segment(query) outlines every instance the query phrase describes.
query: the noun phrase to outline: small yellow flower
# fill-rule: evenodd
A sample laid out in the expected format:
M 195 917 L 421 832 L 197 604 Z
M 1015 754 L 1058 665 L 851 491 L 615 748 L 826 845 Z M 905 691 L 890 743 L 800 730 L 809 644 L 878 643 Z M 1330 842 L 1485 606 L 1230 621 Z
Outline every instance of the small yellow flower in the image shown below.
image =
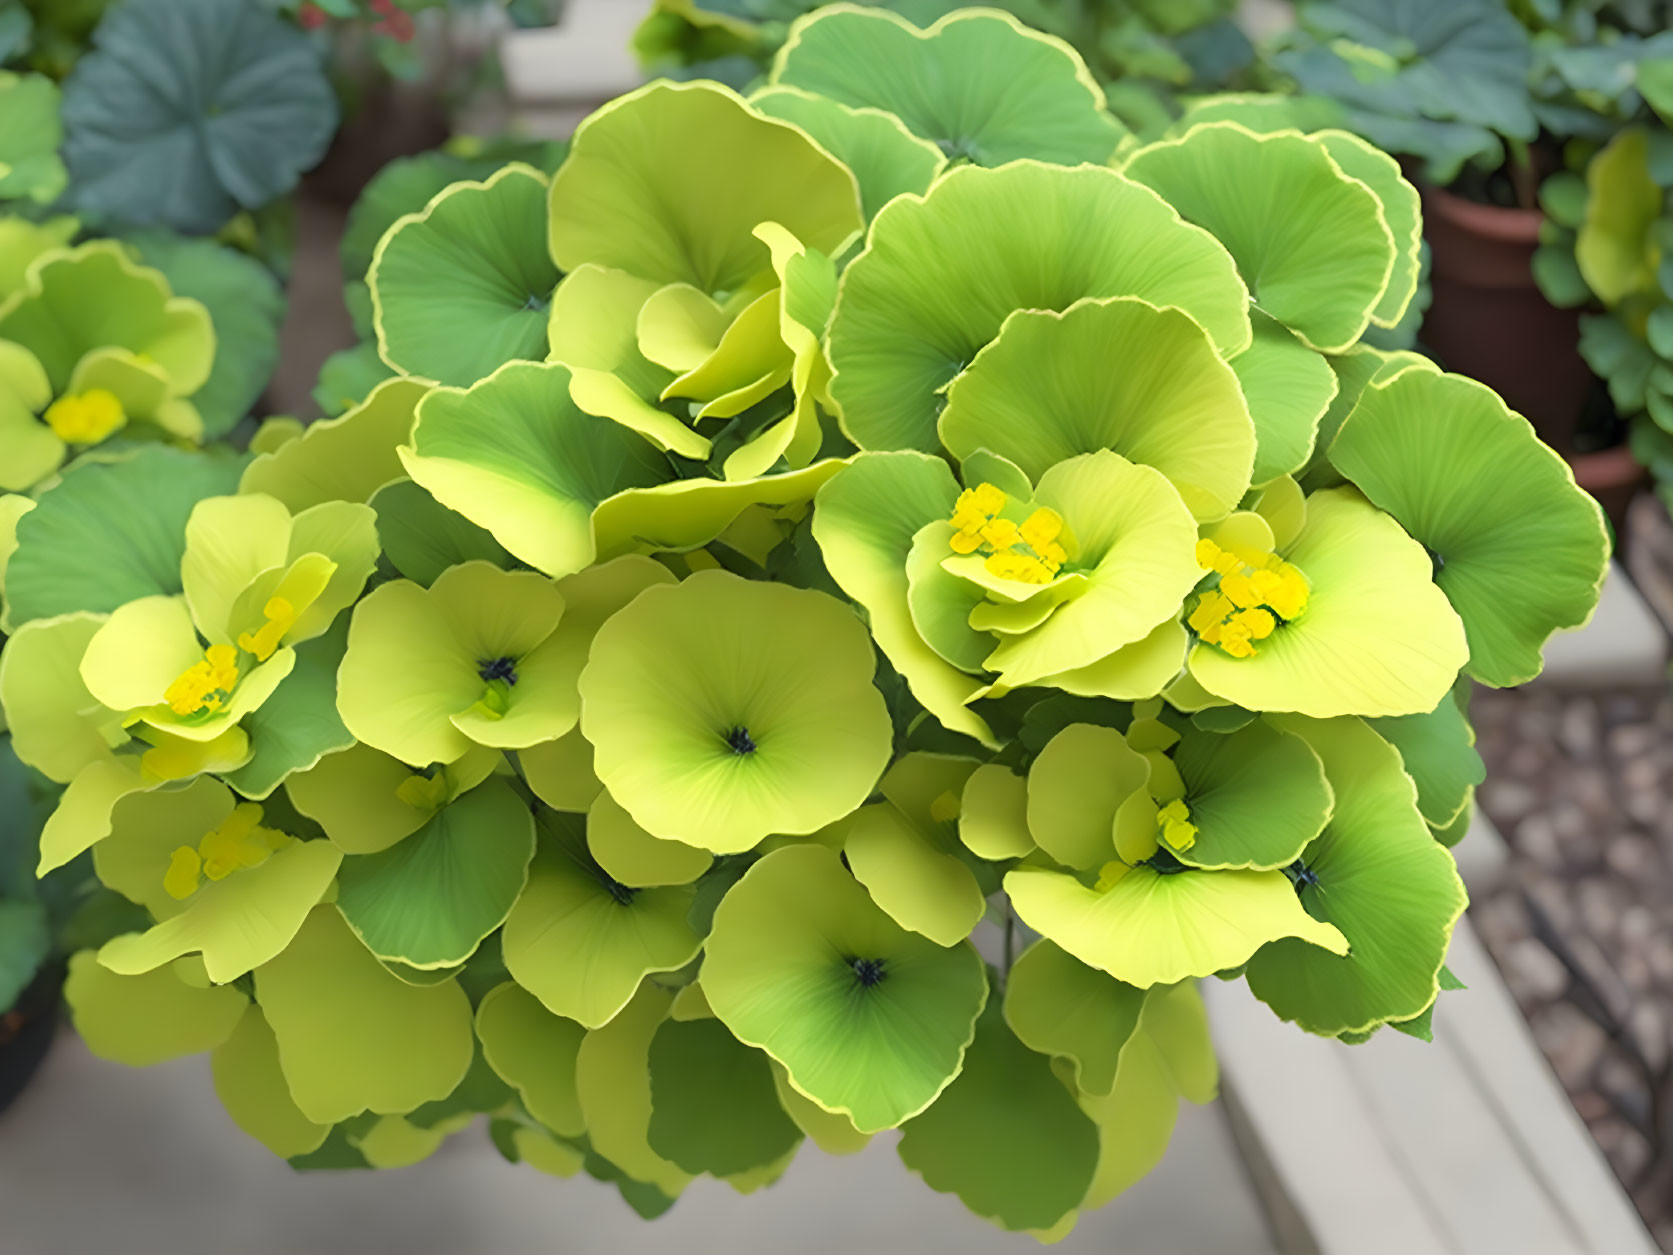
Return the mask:
M 67 444 L 91 445 L 101 442 L 126 424 L 127 417 L 118 397 L 108 390 L 95 388 L 82 393 L 65 395 L 52 403 L 44 413 L 43 419 L 57 436 Z
M 182 846 L 173 851 L 163 882 L 164 890 L 177 900 L 184 900 L 195 893 L 203 878 L 218 882 L 236 871 L 261 865 L 275 852 L 296 840 L 287 834 L 260 826 L 264 811 L 259 804 L 243 802 L 220 825 L 203 836 L 196 847 Z
M 1184 801 L 1176 799 L 1161 807 L 1157 814 L 1158 836 L 1175 850 L 1188 850 L 1195 842 L 1197 828 L 1190 820 L 1190 812 Z
M 238 681 L 237 651 L 230 645 L 218 644 L 208 647 L 204 658 L 181 673 L 165 690 L 164 699 L 174 713 L 183 716 L 219 709 Z
M 238 647 L 254 655 L 258 661 L 266 661 L 277 648 L 282 637 L 294 625 L 298 615 L 293 603 L 281 596 L 274 596 L 266 602 L 263 612 L 266 622 L 254 633 L 241 633 L 238 639 Z

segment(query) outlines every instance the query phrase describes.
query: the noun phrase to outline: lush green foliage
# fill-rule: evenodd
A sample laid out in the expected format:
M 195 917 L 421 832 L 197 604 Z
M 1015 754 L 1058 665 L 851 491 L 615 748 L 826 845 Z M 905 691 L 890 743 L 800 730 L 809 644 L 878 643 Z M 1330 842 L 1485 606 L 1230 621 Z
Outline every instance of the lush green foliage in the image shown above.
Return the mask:
M 796 20 L 756 98 L 706 82 L 650 84 L 588 118 L 561 163 L 410 167 L 381 188 L 344 260 L 367 285 L 374 353 L 337 417 L 268 434 L 239 466 L 158 446 L 87 457 L 7 503 L 0 697 L 20 759 L 65 788 L 39 839 L 42 872 L 86 858 L 145 921 L 73 956 L 67 995 L 93 1050 L 137 1065 L 209 1048 L 218 1092 L 238 1125 L 299 1167 L 400 1166 L 484 1113 L 505 1156 L 559 1176 L 591 1173 L 655 1216 L 701 1173 L 748 1191 L 777 1179 L 804 1138 L 842 1154 L 897 1126 L 907 1167 L 997 1225 L 1051 1238 L 1143 1176 L 1163 1153 L 1181 1099 L 1207 1101 L 1216 1081 L 1196 979 L 1237 978 L 1301 1029 L 1357 1042 L 1385 1025 L 1426 1037 L 1464 891 L 1448 848 L 1481 773 L 1455 686 L 1530 679 L 1547 635 L 1590 614 L 1607 548 L 1599 511 L 1525 422 L 1483 387 L 1364 341 L 1404 317 L 1417 285 L 1417 199 L 1393 161 L 1353 136 L 1196 117 L 1150 146 L 1130 138 L 1072 48 L 991 10 L 924 27 L 843 5 Z M 172 329 L 148 351 L 169 379 L 186 376 L 200 316 L 94 245 L 131 318 Z M 37 259 L 0 335 L 86 301 L 49 295 L 85 250 Z M 55 347 L 29 351 L 50 386 L 80 367 Z

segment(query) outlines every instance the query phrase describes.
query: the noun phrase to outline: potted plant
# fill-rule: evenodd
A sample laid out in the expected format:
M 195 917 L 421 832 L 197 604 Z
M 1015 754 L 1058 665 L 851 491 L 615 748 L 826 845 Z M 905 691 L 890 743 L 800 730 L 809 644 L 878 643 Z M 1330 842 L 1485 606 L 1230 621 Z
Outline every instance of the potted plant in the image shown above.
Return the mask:
M 1599 513 L 1558 457 L 1486 387 L 1361 341 L 1370 325 L 1399 320 L 1418 286 L 1418 198 L 1393 161 L 1348 133 L 1269 134 L 1215 121 L 1150 145 L 1130 144 L 1070 46 L 989 11 L 918 28 L 891 14 L 838 6 L 797 19 L 761 91 L 658 81 L 597 111 L 553 174 L 518 160 L 448 186 L 383 230 L 366 276 L 384 379 L 338 417 L 270 435 L 232 480 L 167 447 L 73 467 L 20 518 L 3 585 L 14 632 L 0 657 L 0 702 L 22 758 L 65 787 L 39 838 L 42 871 L 90 854 L 99 881 L 145 911 L 144 924 L 70 956 L 67 1001 L 94 1053 L 138 1065 L 209 1050 L 216 1091 L 239 1127 L 300 1168 L 392 1167 L 417 1161 L 480 1116 L 508 1160 L 611 1182 L 642 1215 L 662 1214 L 698 1174 L 750 1191 L 777 1179 L 805 1140 L 842 1154 L 895 1127 L 904 1164 L 996 1225 L 1052 1238 L 1146 1173 L 1163 1154 L 1180 1099 L 1208 1100 L 1217 1081 L 1196 979 L 1242 979 L 1285 1020 L 1354 1043 L 1387 1026 L 1427 1038 L 1464 893 L 1452 857 L 1480 770 L 1455 684 L 1530 679 L 1548 634 L 1590 613 L 1608 548 Z

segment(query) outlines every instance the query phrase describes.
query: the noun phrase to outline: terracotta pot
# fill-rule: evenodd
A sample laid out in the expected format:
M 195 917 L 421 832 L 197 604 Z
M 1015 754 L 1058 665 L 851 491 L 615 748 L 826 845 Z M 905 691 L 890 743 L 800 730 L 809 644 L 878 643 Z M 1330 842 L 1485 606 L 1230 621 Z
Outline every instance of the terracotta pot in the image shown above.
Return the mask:
M 1446 369 L 1478 379 L 1498 391 L 1512 408 L 1526 416 L 1546 441 L 1571 461 L 1578 453 L 1573 439 L 1594 376 L 1579 353 L 1579 313 L 1550 306 L 1536 286 L 1531 267 L 1542 217 L 1538 210 L 1511 209 L 1475 203 L 1435 187 L 1422 189 L 1426 234 L 1432 250 L 1432 299 L 1419 338 L 1438 355 Z
M 1648 478 L 1648 471 L 1633 455 L 1628 445 L 1619 445 L 1602 451 L 1576 455 L 1570 459 L 1577 483 L 1597 499 L 1607 515 L 1614 530 L 1618 548 L 1626 534 L 1625 524 L 1628 508 L 1633 498 Z

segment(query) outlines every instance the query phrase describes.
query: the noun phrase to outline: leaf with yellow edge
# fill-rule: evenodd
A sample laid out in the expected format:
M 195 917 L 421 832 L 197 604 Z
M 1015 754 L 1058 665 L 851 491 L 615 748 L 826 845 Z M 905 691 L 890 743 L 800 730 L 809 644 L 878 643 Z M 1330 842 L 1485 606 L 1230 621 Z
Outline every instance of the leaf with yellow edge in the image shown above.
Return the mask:
M 1147 865 L 1129 870 L 1111 889 L 1101 892 L 1064 873 L 1022 866 L 1007 874 L 1004 885 L 1019 918 L 1084 963 L 1141 989 L 1238 967 L 1268 942 L 1289 936 L 1336 954 L 1346 953 L 1349 944 L 1334 926 L 1315 920 L 1304 911 L 1285 875 L 1281 871 L 1158 872 Z
M 1082 963 L 1044 937 L 1028 947 L 1016 959 L 1007 978 L 1004 1001 L 1004 1016 L 1013 1033 L 1030 1049 L 1070 1060 L 1079 1092 L 1108 1095 L 1116 1081 L 1119 1056 L 1137 1026 L 1147 993 Z

